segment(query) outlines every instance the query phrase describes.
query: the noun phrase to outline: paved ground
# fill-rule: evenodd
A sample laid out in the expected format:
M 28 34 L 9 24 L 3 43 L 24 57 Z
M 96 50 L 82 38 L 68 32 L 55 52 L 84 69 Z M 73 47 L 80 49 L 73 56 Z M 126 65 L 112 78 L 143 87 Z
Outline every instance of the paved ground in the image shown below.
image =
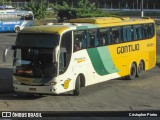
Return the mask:
M 2 63 L 2 59 L 0 59 L 0 92 L 1 90 L 0 97 L 0 111 L 57 111 L 89 111 L 87 110 L 94 111 L 107 111 L 138 110 L 160 110 L 160 94 L 159 96 L 160 90 L 160 70 L 159 65 L 152 69 L 148 71 L 140 78 L 132 81 L 126 80 L 122 80 L 118 79 L 109 81 L 95 85 L 87 87 L 83 89 L 83 95 L 78 97 L 79 96 L 72 96 L 70 93 L 57 96 L 51 95 L 38 96 L 34 96 L 19 97 L 12 93 L 12 80 L 11 82 L 12 76 L 12 66 L 11 62 L 12 57 L 9 57 L 13 54 L 11 52 L 6 63 Z M 0 34 L 0 56 L 2 56 L 2 50 L 10 44 L 14 44 L 16 37 L 16 33 L 6 33 L 4 34 Z

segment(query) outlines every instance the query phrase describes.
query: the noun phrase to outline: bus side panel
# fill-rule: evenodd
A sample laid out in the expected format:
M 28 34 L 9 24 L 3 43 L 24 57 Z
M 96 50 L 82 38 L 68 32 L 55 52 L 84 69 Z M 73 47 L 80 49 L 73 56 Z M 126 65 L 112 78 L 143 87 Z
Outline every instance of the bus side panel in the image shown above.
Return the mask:
M 133 62 L 135 62 L 138 68 L 138 66 L 140 61 L 143 60 L 145 63 L 145 70 L 147 70 L 154 67 L 156 63 L 156 44 L 155 39 L 157 37 L 154 37 L 154 38 L 145 40 L 130 42 L 120 44 L 116 44 L 108 46 L 113 60 L 115 65 L 119 71 L 118 74 L 121 76 L 125 76 L 129 74 L 130 72 L 130 67 Z
M 103 47 L 91 48 L 87 49 L 87 53 L 89 57 L 89 64 L 90 62 L 89 66 L 92 67 L 92 71 L 90 71 L 90 74 L 93 74 L 92 77 L 94 80 L 87 84 L 93 84 L 101 82 L 115 78 L 120 77 L 117 73 L 119 71 L 115 66 L 111 57 L 109 50 L 107 46 L 101 46 Z
M 148 47 L 150 51 L 149 52 L 149 65 L 148 69 L 152 68 L 156 66 L 156 35 L 150 40 L 152 41 L 148 43 L 147 46 Z
M 73 55 L 73 69 L 74 79 L 76 82 L 76 79 L 79 74 L 83 74 L 85 78 L 85 84 L 86 86 L 95 82 L 96 81 L 94 73 L 95 71 L 93 67 L 89 57 L 86 50 L 79 50 L 81 51 L 74 52 Z
M 115 45 L 117 44 L 108 46 L 111 56 L 112 59 L 114 63 L 114 66 L 119 70 L 118 73 L 120 76 L 121 77 L 126 75 L 127 74 L 128 74 L 126 70 L 127 66 L 127 59 L 126 54 L 121 54 L 120 52 L 122 48 L 121 47 L 122 45 L 121 44 Z
M 111 79 L 120 77 L 117 73 L 118 69 L 116 69 L 113 63 L 113 61 L 110 56 L 110 54 L 107 47 L 105 46 L 97 48 L 90 48 L 86 50 L 82 50 L 78 51 L 73 54 L 74 62 L 73 68 L 74 78 L 76 81 L 76 77 L 80 74 L 83 74 L 85 78 L 85 86 L 91 85 L 102 82 L 106 81 Z

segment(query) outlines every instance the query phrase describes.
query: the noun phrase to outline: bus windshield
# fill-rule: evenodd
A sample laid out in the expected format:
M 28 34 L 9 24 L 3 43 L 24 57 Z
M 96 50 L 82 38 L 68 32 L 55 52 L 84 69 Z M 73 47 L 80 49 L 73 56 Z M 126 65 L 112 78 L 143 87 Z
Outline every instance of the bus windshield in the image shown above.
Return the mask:
M 14 62 L 13 60 L 14 68 L 14 75 L 26 77 L 31 77 L 46 78 L 50 78 L 54 76 L 56 76 L 57 70 L 54 60 L 54 49 L 58 44 L 59 40 L 59 36 L 55 34 L 19 34 L 17 38 L 16 44 L 15 48 L 16 47 L 14 55 Z
M 25 47 L 32 48 L 54 48 L 58 45 L 59 41 L 59 35 L 55 34 L 34 34 L 36 33 L 32 34 L 21 33 L 19 34 L 18 35 L 16 43 L 16 47 L 21 47 L 21 48 Z

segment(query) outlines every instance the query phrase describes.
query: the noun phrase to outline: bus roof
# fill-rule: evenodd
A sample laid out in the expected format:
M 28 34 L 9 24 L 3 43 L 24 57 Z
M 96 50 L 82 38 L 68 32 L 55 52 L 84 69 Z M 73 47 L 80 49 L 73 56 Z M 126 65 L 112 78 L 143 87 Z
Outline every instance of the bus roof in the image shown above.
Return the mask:
M 142 22 L 148 22 L 146 21 L 150 22 L 152 21 L 153 23 L 153 20 L 148 17 L 140 18 L 134 18 L 130 19 L 129 17 L 121 17 L 123 18 L 115 17 L 99 17 L 95 18 L 82 18 L 72 19 L 68 22 L 73 23 L 85 23 L 100 24 L 109 24 L 113 23 L 111 24 L 118 23 L 120 24 L 126 22 L 128 24 L 130 22 L 132 22 L 133 25 L 134 23 L 137 24 L 137 22 L 135 21 Z
M 68 29 L 69 29 L 71 28 L 67 26 L 57 25 L 41 25 L 43 26 L 39 26 L 29 27 L 22 30 L 21 33 L 55 33 L 60 34 L 64 31 Z
M 72 19 L 68 22 L 75 23 L 90 23 L 97 24 L 101 24 L 105 23 L 105 24 L 109 23 L 113 22 L 111 23 L 121 22 L 121 19 L 116 17 L 100 17 L 96 18 L 82 18 Z
M 68 30 L 81 30 L 95 28 L 116 26 L 127 25 L 139 24 L 148 23 L 154 23 L 154 20 L 147 18 L 131 19 L 127 17 L 125 18 L 109 17 L 100 17 L 96 18 L 85 18 L 71 19 L 69 22 L 71 23 L 59 23 L 51 25 L 34 26 L 34 27 L 27 28 L 21 31 L 21 33 L 55 33 L 60 34 Z

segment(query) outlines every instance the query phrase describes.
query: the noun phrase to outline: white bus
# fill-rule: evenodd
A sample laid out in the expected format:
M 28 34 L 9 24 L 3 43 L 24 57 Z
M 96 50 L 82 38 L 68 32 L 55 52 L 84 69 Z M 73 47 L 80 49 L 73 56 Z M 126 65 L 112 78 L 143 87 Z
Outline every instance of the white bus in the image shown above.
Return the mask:
M 112 17 L 108 17 L 106 18 L 86 18 L 71 20 L 70 23 L 59 24 L 53 25 L 39 26 L 27 28 L 18 33 L 16 42 L 12 49 L 14 50 L 13 69 L 13 84 L 15 92 L 30 93 L 37 93 L 58 94 L 73 90 L 75 94 L 79 95 L 81 92 L 81 87 L 87 86 L 95 84 L 109 80 L 121 77 L 125 77 L 128 79 L 135 79 L 136 77 L 140 77 L 144 70 L 148 70 L 154 67 L 156 63 L 156 39 L 155 24 L 152 19 L 123 19 Z M 8 49 L 4 52 L 4 56 L 5 56 Z
M 8 12 L 2 13 L 0 13 L 0 32 L 18 32 L 24 28 L 27 27 L 33 26 L 34 24 L 34 16 L 32 12 L 33 11 L 21 11 L 17 10 L 17 11 Z

